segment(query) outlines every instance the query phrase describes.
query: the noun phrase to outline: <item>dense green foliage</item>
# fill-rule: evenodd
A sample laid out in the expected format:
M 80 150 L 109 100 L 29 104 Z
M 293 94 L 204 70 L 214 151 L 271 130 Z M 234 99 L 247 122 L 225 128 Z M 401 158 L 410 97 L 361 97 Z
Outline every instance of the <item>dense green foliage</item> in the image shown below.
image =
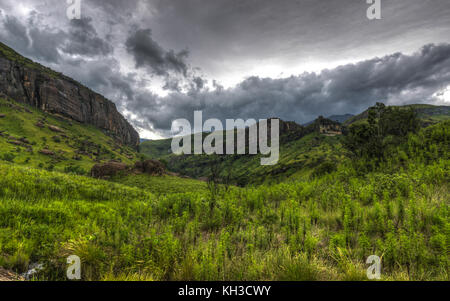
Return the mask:
M 244 186 L 250 184 L 255 184 L 280 182 L 290 177 L 307 173 L 309 174 L 313 168 L 327 161 L 338 161 L 343 157 L 341 143 L 342 137 L 338 136 L 332 137 L 321 135 L 315 131 L 299 139 L 280 144 L 280 156 L 279 161 L 276 165 L 270 166 L 261 166 L 260 161 L 262 155 L 182 155 L 180 156 L 169 154 L 170 148 L 170 140 L 165 140 L 159 141 L 157 145 L 152 141 L 145 142 L 141 147 L 141 152 L 147 150 L 153 150 L 149 153 L 145 153 L 148 157 L 155 158 L 166 162 L 168 169 L 194 178 L 207 178 L 211 176 L 211 165 L 217 165 L 220 171 L 220 177 L 223 178 L 231 177 L 232 182 L 240 186 Z M 160 157 L 161 152 L 167 154 Z M 157 146 L 160 151 L 154 149 Z
M 146 174 L 131 174 L 129 175 L 112 177 L 111 181 L 123 184 L 128 186 L 141 188 L 150 191 L 154 194 L 158 195 L 162 194 L 179 193 L 187 192 L 192 191 L 207 191 L 207 186 L 205 182 L 200 181 L 188 178 L 182 178 L 170 175 L 158 176 L 153 176 Z
M 369 109 L 368 114 L 367 122 L 356 123 L 350 126 L 344 142 L 345 147 L 356 157 L 367 159 L 377 159 L 380 161 L 384 160 L 393 147 L 397 146 L 403 143 L 409 133 L 416 133 L 420 125 L 420 121 L 416 112 L 412 109 L 400 109 L 397 107 L 386 107 L 381 103 L 377 103 L 377 105 Z
M 279 162 L 273 166 L 261 166 L 260 161 L 261 155 L 183 155 L 179 156 L 171 153 L 171 139 L 143 142 L 140 147 L 140 152 L 150 158 L 164 160 L 169 170 L 198 179 L 211 177 L 211 166 L 218 166 L 219 171 L 219 177 L 223 180 L 231 179 L 232 183 L 241 186 L 245 186 L 249 184 L 274 183 L 279 183 L 293 177 L 302 177 L 306 175 L 320 175 L 335 170 L 337 162 L 342 162 L 344 157 L 351 157 L 353 162 L 368 162 L 368 166 L 356 167 L 363 174 L 372 164 L 379 165 L 391 152 L 395 152 L 397 147 L 405 142 L 409 132 L 415 133 L 422 127 L 450 119 L 450 107 L 426 105 L 411 105 L 399 107 L 386 107 L 382 104 L 378 104 L 359 115 L 353 117 L 345 123 L 344 131 L 346 138 L 339 135 L 333 136 L 320 134 L 317 124 L 318 120 L 304 127 L 291 123 L 292 130 L 280 133 L 280 155 Z
M 66 257 L 74 253 L 82 259 L 82 279 L 168 280 L 366 280 L 366 258 L 373 253 L 383 258 L 382 280 L 449 280 L 449 263 L 450 221 L 449 200 L 450 160 L 449 156 L 450 122 L 443 122 L 408 135 L 403 143 L 395 146 L 383 162 L 364 161 L 364 166 L 374 165 L 368 172 L 361 172 L 358 162 L 351 165 L 349 159 L 342 158 L 332 166 L 323 165 L 316 173 L 299 174 L 279 184 L 240 188 L 229 186 L 221 186 L 208 190 L 202 185 L 179 185 L 175 191 L 162 191 L 159 180 L 148 181 L 130 176 L 120 184 L 18 166 L 7 163 L 0 164 L 0 265 L 19 272 L 25 271 L 31 262 L 45 263 L 46 268 L 38 277 L 42 279 L 65 279 Z M 183 181 L 168 177 L 167 181 Z

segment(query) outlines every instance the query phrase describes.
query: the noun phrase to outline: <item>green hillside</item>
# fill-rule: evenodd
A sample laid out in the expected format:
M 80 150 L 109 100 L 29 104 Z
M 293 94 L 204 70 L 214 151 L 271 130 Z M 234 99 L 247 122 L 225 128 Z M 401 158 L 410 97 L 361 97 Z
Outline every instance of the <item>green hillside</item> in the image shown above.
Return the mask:
M 241 188 L 230 186 L 211 187 L 193 180 L 170 177 L 151 179 L 136 175 L 118 179 L 122 184 L 31 168 L 9 163 L 0 163 L 0 266 L 19 273 L 26 271 L 32 263 L 42 263 L 45 267 L 34 279 L 47 280 L 65 280 L 66 257 L 76 253 L 82 260 L 82 279 L 87 280 L 367 280 L 365 259 L 374 253 L 383 259 L 382 280 L 449 280 L 449 258 L 448 254 L 450 215 L 449 205 L 450 157 L 450 122 L 442 122 L 409 135 L 403 142 L 389 151 L 387 157 L 371 171 L 360 172 L 364 166 L 372 166 L 375 161 L 367 159 L 356 160 L 343 157 L 337 163 L 336 169 L 310 178 L 285 179 L 283 183 Z M 310 135 L 303 141 L 313 141 L 316 136 Z M 169 188 L 161 189 L 162 183 Z
M 266 182 L 278 182 L 295 175 L 308 175 L 323 162 L 328 161 L 337 162 L 342 156 L 341 135 L 327 135 L 319 132 L 321 124 L 330 124 L 338 126 L 337 122 L 325 119 L 319 119 L 305 127 L 289 122 L 280 121 L 281 126 L 280 133 L 280 157 L 278 163 L 272 166 L 260 166 L 262 154 L 254 155 L 175 155 L 171 153 L 171 139 L 151 141 L 146 141 L 141 144 L 140 152 L 148 157 L 161 160 L 166 163 L 168 170 L 195 178 L 205 179 L 211 176 L 211 168 L 218 170 L 220 178 L 227 178 L 231 183 L 243 186 L 250 184 L 260 184 Z M 204 137 L 208 134 L 204 133 Z
M 260 184 L 264 182 L 279 182 L 291 176 L 309 174 L 324 161 L 338 161 L 342 154 L 340 141 L 342 137 L 338 136 L 330 137 L 316 133 L 312 133 L 297 140 L 291 141 L 280 146 L 280 156 L 279 161 L 276 165 L 270 166 L 261 166 L 260 161 L 262 155 L 226 155 L 222 156 L 216 155 L 186 155 L 178 156 L 172 155 L 161 157 L 166 162 L 169 169 L 194 178 L 202 178 L 209 177 L 211 173 L 211 167 L 218 168 L 220 177 L 230 177 L 233 183 L 243 186 L 250 184 Z
M 146 141 L 141 144 L 140 152 L 148 157 L 162 160 L 166 163 L 169 170 L 195 178 L 206 178 L 211 176 L 211 168 L 217 169 L 221 180 L 228 179 L 233 183 L 242 186 L 249 184 L 259 184 L 267 182 L 277 183 L 291 177 L 313 176 L 320 173 L 332 171 L 336 168 L 336 164 L 344 159 L 345 153 L 342 144 L 344 137 L 340 135 L 332 136 L 319 133 L 318 119 L 304 127 L 297 125 L 299 128 L 280 134 L 280 158 L 278 164 L 271 166 L 260 166 L 261 155 L 246 155 L 242 156 L 236 155 L 232 156 L 184 155 L 178 156 L 171 153 L 171 139 Z M 409 106 L 393 107 L 403 110 L 414 109 L 417 113 L 423 127 L 450 119 L 450 107 L 426 105 L 407 105 Z M 368 110 L 358 115 L 350 118 L 343 126 L 343 130 L 355 123 L 367 122 Z
M 450 106 L 437 106 L 425 104 L 414 104 L 412 105 L 398 106 L 398 108 L 406 110 L 411 108 L 417 112 L 418 116 L 425 125 L 434 124 L 441 121 L 450 120 Z M 368 110 L 367 110 L 359 114 L 348 119 L 344 124 L 346 125 L 350 125 L 356 122 L 363 121 L 367 119 L 368 114 Z
M 99 129 L 93 126 L 76 122 L 63 117 L 46 113 L 26 105 L 18 103 L 10 99 L 0 98 L 0 161 L 6 161 L 28 166 L 43 168 L 50 170 L 64 171 L 82 174 L 88 173 L 93 165 L 98 162 L 108 161 L 112 159 L 126 163 L 132 163 L 138 156 L 135 151 L 128 147 L 121 145 Z

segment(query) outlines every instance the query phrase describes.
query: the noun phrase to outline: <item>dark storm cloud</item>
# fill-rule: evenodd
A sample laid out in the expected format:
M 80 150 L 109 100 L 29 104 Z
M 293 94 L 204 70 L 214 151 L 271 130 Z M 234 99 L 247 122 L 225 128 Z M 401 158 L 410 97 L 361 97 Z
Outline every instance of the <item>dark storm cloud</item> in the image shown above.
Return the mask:
M 154 132 L 160 131 L 166 134 L 173 119 L 191 117 L 193 110 L 203 110 L 206 118 L 262 118 L 275 116 L 299 122 L 309 121 L 317 116 L 344 113 L 358 113 L 377 101 L 395 104 L 418 102 L 438 103 L 433 95 L 448 84 L 448 45 L 428 46 L 417 53 L 411 54 L 425 44 L 447 43 L 450 35 L 450 6 L 448 0 L 382 0 L 382 20 L 368 21 L 366 17 L 367 2 L 363 0 L 153 0 L 96 0 L 82 1 L 82 20 L 69 21 L 66 16 L 67 1 L 0 0 L 0 40 L 30 58 L 72 77 L 114 101 L 120 110 L 129 116 L 134 125 Z M 169 94 L 164 97 L 157 94 L 162 90 Z
M 74 55 L 84 55 L 93 56 L 102 55 L 104 56 L 110 54 L 113 50 L 112 46 L 104 40 L 99 37 L 95 29 L 92 24 L 92 18 L 83 18 L 78 20 L 76 19 L 70 21 L 70 27 L 66 38 L 66 42 L 62 49 L 66 53 Z
M 33 11 L 28 18 L 23 22 L 16 17 L 7 15 L 0 20 L 5 30 L 0 36 L 1 40 L 23 54 L 38 60 L 50 63 L 58 63 L 61 58 L 60 52 L 71 55 L 96 56 L 105 56 L 112 53 L 113 49 L 106 41 L 100 38 L 91 23 L 92 19 L 88 18 L 70 21 L 70 28 L 66 31 L 47 25 L 41 24 L 40 19 L 42 16 Z
M 14 46 L 20 48 L 27 48 L 30 43 L 29 39 L 27 35 L 27 31 L 26 26 L 21 23 L 18 19 L 13 16 L 4 16 L 0 14 L 3 18 L 3 24 L 6 31 L 2 35 L 6 39 L 10 40 L 14 40 Z
M 0 24 L 3 25 L 4 30 L 0 33 L 1 40 L 20 52 L 24 55 L 33 57 L 33 58 L 51 63 L 57 63 L 60 57 L 57 49 L 65 35 L 63 32 L 57 29 L 52 29 L 46 26 L 40 26 L 36 21 L 37 16 L 36 12 L 31 12 L 30 16 L 23 22 L 14 16 L 0 14 Z
M 176 51 L 171 49 L 167 50 L 164 48 L 152 38 L 152 33 L 151 29 L 133 29 L 125 43 L 127 52 L 132 56 L 135 62 L 135 68 L 139 69 L 144 68 L 150 74 L 164 78 L 164 84 L 161 89 L 174 92 L 188 91 L 193 89 L 198 91 L 204 88 L 206 80 L 196 74 L 201 70 L 198 68 L 192 68 L 188 63 L 189 52 L 185 49 L 180 51 Z
M 231 66 L 240 68 L 244 72 L 269 60 L 287 69 L 294 64 L 305 65 L 311 62 L 332 63 L 338 60 L 361 60 L 397 51 L 410 52 L 428 43 L 447 42 L 450 35 L 450 6 L 448 0 L 421 1 L 417 0 L 382 0 L 382 21 L 369 21 L 366 16 L 366 11 L 369 6 L 365 0 L 276 0 L 189 0 L 153 0 L 153 8 L 156 12 L 148 22 L 155 25 L 153 32 L 155 39 L 176 49 L 187 46 L 190 50 L 192 64 L 201 66 L 203 70 L 222 76 L 227 73 Z M 287 75 L 300 73 L 289 70 Z
M 167 51 L 160 46 L 152 37 L 152 33 L 151 29 L 139 29 L 134 31 L 126 41 L 126 46 L 127 50 L 133 57 L 136 64 L 136 68 L 146 67 L 152 72 L 160 76 L 167 76 L 171 72 L 179 73 L 187 77 L 188 67 L 186 60 L 188 53 L 186 49 L 176 53 L 173 49 Z
M 154 95 L 141 95 L 137 101 L 129 103 L 129 109 L 137 113 L 140 119 L 153 124 L 153 129 L 160 130 L 167 134 L 173 120 L 180 118 L 193 119 L 193 110 L 203 110 L 204 118 L 218 118 L 223 120 L 227 118 L 261 118 L 278 117 L 303 123 L 322 115 L 358 113 L 379 101 L 389 104 L 435 103 L 434 93 L 450 84 L 450 44 L 442 45 L 427 45 L 411 56 L 398 53 L 353 64 L 344 65 L 330 70 L 325 70 L 320 73 L 307 73 L 282 79 L 251 77 L 242 82 L 234 88 L 216 91 L 181 93 L 173 93 L 163 99 Z

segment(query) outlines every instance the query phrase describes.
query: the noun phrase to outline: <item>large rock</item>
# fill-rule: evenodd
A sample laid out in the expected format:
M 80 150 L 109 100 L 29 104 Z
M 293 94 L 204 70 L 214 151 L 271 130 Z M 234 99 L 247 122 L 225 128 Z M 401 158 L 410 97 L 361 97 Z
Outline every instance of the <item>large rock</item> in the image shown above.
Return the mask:
M 159 161 L 155 160 L 146 160 L 144 161 L 139 161 L 135 163 L 134 170 L 139 172 L 146 173 L 152 175 L 163 175 L 165 172 L 165 168 L 163 164 Z
M 117 110 L 115 104 L 72 79 L 42 66 L 22 57 L 0 42 L 0 92 L 19 102 L 25 103 L 50 113 L 57 114 L 70 118 L 79 122 L 91 124 L 104 130 L 122 143 L 137 149 L 139 144 L 139 135 L 123 116 Z
M 108 178 L 116 175 L 120 173 L 124 173 L 128 171 L 128 167 L 126 164 L 118 162 L 111 161 L 111 162 L 100 164 L 96 164 L 92 167 L 91 172 L 91 176 L 95 178 Z
M 39 151 L 39 153 L 50 156 L 54 156 L 55 154 L 54 152 L 47 149 L 43 149 Z

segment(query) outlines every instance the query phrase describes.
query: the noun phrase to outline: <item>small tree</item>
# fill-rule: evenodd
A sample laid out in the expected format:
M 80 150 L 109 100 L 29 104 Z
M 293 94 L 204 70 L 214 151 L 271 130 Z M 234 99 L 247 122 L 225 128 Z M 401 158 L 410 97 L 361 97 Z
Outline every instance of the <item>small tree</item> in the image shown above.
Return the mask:
M 371 159 L 375 158 L 379 161 L 384 159 L 386 155 L 386 151 L 389 146 L 395 146 L 405 141 L 409 133 L 418 131 L 420 124 L 416 111 L 411 108 L 407 109 L 395 107 L 387 107 L 382 103 L 378 103 L 373 107 L 369 108 L 367 123 L 358 123 L 353 125 L 348 129 L 346 137 L 344 141 L 344 145 L 351 154 L 358 157 L 365 157 Z

